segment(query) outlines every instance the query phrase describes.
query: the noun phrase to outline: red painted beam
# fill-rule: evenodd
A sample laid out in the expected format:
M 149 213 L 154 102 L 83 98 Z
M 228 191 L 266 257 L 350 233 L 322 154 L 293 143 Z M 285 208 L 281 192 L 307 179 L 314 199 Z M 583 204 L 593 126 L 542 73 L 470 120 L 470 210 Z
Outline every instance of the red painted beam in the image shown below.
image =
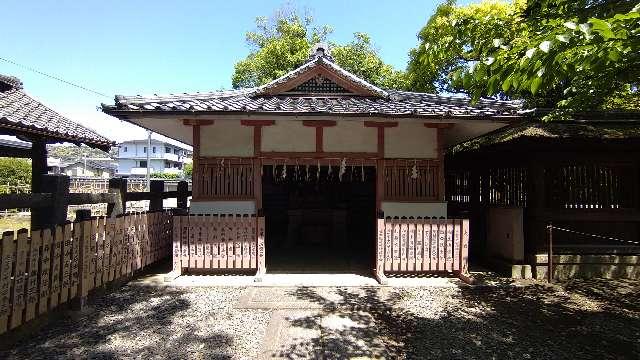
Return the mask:
M 336 126 L 336 121 L 326 120 L 303 120 L 303 124 L 304 126 L 313 127 L 329 127 Z

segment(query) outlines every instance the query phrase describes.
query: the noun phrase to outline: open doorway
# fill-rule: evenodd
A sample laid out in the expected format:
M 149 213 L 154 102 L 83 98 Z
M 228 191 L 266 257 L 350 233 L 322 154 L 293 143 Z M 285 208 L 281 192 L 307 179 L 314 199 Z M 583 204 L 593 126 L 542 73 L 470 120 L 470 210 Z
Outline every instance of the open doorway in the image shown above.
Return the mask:
M 270 165 L 263 168 L 263 207 L 266 225 L 266 263 L 268 272 L 277 273 L 357 273 L 368 274 L 372 269 L 375 256 L 375 234 L 376 214 L 375 167 L 371 166 L 298 166 Z

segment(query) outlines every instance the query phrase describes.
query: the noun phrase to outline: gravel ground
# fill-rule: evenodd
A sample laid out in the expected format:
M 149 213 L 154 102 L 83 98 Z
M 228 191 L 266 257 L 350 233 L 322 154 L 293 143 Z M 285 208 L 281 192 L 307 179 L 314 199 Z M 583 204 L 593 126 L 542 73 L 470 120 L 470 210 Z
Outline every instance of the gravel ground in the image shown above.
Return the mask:
M 317 358 L 340 359 L 347 358 L 470 359 L 636 359 L 640 358 L 640 281 L 582 280 L 550 286 L 540 283 L 522 283 L 484 287 L 431 287 L 398 289 L 364 288 L 280 288 L 283 299 L 291 298 L 314 305 L 312 309 L 239 309 L 237 305 L 244 288 L 162 287 L 131 284 L 113 293 L 101 297 L 91 304 L 93 312 L 49 324 L 27 342 L 19 343 L 10 352 L 0 353 L 0 358 L 195 358 L 250 359 L 265 355 L 263 344 L 271 316 L 277 312 L 286 329 L 287 340 L 269 349 L 286 358 Z M 267 288 L 263 294 L 273 293 L 274 288 Z M 257 289 L 254 298 L 262 295 Z

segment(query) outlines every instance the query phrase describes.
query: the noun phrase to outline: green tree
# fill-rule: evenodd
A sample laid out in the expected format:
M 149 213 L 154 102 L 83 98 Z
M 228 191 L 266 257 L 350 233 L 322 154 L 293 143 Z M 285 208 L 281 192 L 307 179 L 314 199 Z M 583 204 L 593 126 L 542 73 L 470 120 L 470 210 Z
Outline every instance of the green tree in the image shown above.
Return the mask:
M 452 81 L 452 74 L 461 71 L 468 71 L 472 64 L 482 59 L 488 43 L 492 43 L 492 39 L 507 37 L 508 41 L 517 32 L 520 25 L 514 16 L 515 8 L 513 4 L 503 1 L 484 1 L 466 6 L 457 6 L 454 0 L 449 0 L 437 7 L 435 12 L 418 34 L 419 46 L 410 50 L 407 74 L 408 87 L 415 91 L 430 92 L 446 91 L 451 92 L 465 91 L 464 87 L 455 87 Z
M 326 41 L 328 36 L 332 31 L 330 26 L 313 27 L 313 18 L 307 15 L 301 15 L 293 10 L 284 9 L 277 12 L 272 18 L 260 17 L 256 19 L 257 30 L 246 33 L 246 40 L 251 50 L 250 54 L 244 59 L 236 63 L 231 85 L 235 88 L 241 88 L 259 86 L 269 82 L 304 64 L 308 59 L 310 50 L 315 43 Z M 387 88 L 405 88 L 404 73 L 396 70 L 381 60 L 371 41 L 369 36 L 363 33 L 355 33 L 353 41 L 344 45 L 332 43 L 331 52 L 337 64 L 349 71 L 360 76 L 375 85 Z
M 454 39 L 479 39 L 473 47 L 462 45 L 463 54 L 472 54 L 455 67 L 439 66 L 437 62 L 432 66 L 446 75 L 446 82 L 453 89 L 462 89 L 476 99 L 482 96 L 494 96 L 526 99 L 529 107 L 544 107 L 573 110 L 602 109 L 617 107 L 637 109 L 638 95 L 637 87 L 640 76 L 640 39 L 639 6 L 628 1 L 616 0 L 533 0 L 527 1 L 503 2 L 485 1 L 477 5 L 459 6 L 452 2 L 446 4 L 451 10 L 446 20 L 465 23 L 481 20 L 465 11 L 474 8 L 496 9 L 493 13 L 496 18 L 502 18 L 496 24 L 501 26 L 501 31 L 492 32 L 483 25 L 476 28 L 461 26 L 463 34 Z M 419 77 L 421 73 L 429 74 L 429 61 L 433 56 L 417 49 L 413 53 L 409 79 Z M 431 34 L 424 38 L 421 47 L 441 44 L 433 35 L 438 22 L 432 17 L 420 34 Z
M 15 158 L 10 158 L 0 157 L 0 194 L 30 192 L 31 176 L 31 161 L 27 159 Z
M 184 165 L 183 172 L 185 178 L 190 178 L 192 177 L 193 169 L 193 164 L 191 163 L 187 163 Z

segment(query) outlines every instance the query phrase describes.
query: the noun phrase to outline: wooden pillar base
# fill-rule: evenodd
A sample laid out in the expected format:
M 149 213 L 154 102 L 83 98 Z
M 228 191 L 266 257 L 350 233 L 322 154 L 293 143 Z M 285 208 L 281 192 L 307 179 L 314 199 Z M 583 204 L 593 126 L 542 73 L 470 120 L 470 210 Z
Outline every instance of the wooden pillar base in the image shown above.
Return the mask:
M 477 285 L 477 283 L 476 279 L 470 276 L 470 274 L 466 273 L 467 274 L 460 272 L 455 272 L 455 275 L 462 281 L 468 285 Z
M 381 286 L 382 285 L 388 285 L 388 279 L 384 273 L 385 272 L 379 271 L 374 271 L 374 276 Z

